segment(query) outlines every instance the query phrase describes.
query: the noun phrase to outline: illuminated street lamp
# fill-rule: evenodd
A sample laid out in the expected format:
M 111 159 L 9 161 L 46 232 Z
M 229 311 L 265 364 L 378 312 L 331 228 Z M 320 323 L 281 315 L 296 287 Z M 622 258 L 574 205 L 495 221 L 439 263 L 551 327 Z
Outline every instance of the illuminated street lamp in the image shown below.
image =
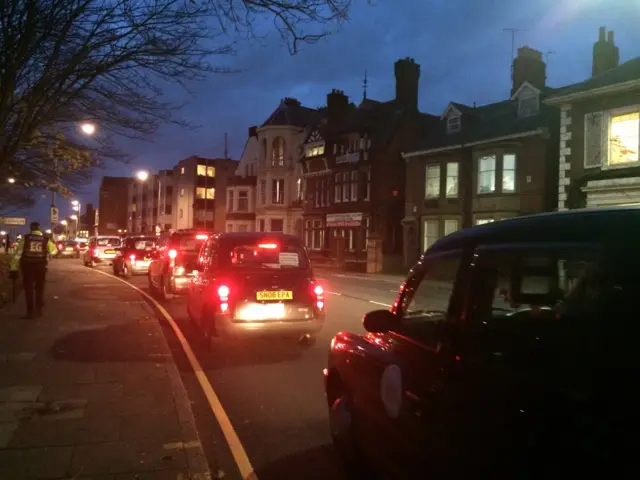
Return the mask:
M 85 122 L 80 127 L 81 130 L 83 134 L 90 136 L 94 135 L 96 128 L 94 124 L 93 123 Z
M 4 236 L 6 235 L 6 231 L 0 231 L 0 236 Z
M 71 219 L 76 221 L 78 220 L 78 216 L 74 214 L 75 215 L 71 215 L 70 217 Z
M 77 200 L 72 200 L 71 203 L 73 206 L 77 206 L 79 205 L 79 201 Z
M 144 182 L 149 178 L 149 172 L 145 170 L 141 170 L 136 173 L 136 178 L 141 181 Z
M 8 179 L 7 177 L 7 182 L 11 184 L 14 184 L 16 182 L 15 178 L 11 177 L 9 177 Z
M 50 234 L 52 233 L 52 230 L 51 229 L 47 229 L 45 232 L 45 233 Z
M 60 224 L 66 226 L 68 222 L 66 220 L 62 220 L 61 222 L 60 220 Z

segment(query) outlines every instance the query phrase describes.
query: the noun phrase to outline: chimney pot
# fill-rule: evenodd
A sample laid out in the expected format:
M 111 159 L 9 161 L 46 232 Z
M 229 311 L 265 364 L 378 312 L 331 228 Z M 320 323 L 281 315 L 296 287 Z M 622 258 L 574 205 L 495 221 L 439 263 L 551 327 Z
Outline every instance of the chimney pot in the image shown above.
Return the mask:
M 602 26 L 599 29 L 599 40 L 601 41 L 605 41 L 605 35 L 606 27 Z
M 608 34 L 608 43 L 614 44 L 614 31 L 609 31 Z

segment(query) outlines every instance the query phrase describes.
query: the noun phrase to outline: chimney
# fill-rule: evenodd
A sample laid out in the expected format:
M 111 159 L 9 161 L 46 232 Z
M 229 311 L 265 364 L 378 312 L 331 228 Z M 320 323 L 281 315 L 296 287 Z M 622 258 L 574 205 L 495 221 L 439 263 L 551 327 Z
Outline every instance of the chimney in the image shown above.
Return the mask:
M 250 126 L 248 130 L 248 136 L 251 137 L 257 137 L 257 126 Z
M 395 62 L 394 69 L 396 80 L 396 101 L 408 107 L 418 108 L 418 91 L 420 72 L 420 65 L 416 63 L 413 58 L 406 57 Z
M 327 96 L 327 107 L 329 120 L 333 122 L 340 119 L 348 109 L 349 102 L 349 98 L 344 93 L 344 91 L 333 89 Z
M 541 52 L 526 46 L 519 47 L 517 57 L 513 60 L 512 75 L 512 84 L 511 95 L 515 94 L 525 81 L 542 90 L 546 84 L 546 66 Z
M 598 41 L 594 43 L 593 50 L 592 76 L 596 76 L 618 66 L 619 64 L 619 50 L 614 41 L 614 32 L 609 30 L 605 40 L 606 27 L 600 27 Z
M 292 106 L 297 107 L 301 106 L 301 104 L 297 99 L 289 97 L 286 97 L 280 102 L 286 106 Z

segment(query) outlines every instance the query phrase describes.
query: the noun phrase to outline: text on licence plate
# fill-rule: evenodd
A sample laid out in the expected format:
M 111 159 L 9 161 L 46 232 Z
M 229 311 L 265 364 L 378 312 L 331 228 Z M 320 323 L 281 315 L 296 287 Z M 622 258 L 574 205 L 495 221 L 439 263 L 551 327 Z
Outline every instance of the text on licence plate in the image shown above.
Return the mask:
M 66 249 L 64 250 L 69 251 L 73 251 L 73 247 L 66 247 Z
M 105 250 L 104 253 L 107 254 L 115 254 L 115 250 Z
M 256 297 L 258 301 L 289 300 L 293 299 L 293 291 L 262 291 L 256 293 Z

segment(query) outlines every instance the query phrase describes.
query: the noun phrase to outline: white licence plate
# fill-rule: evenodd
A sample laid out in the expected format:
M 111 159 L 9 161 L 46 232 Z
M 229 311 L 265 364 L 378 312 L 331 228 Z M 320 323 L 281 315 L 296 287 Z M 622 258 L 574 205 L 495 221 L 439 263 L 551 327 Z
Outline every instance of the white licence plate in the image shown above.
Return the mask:
M 281 303 L 265 304 L 260 304 L 254 303 L 242 308 L 237 312 L 239 320 L 252 321 L 258 321 L 272 319 L 283 319 L 285 315 L 285 305 Z
M 137 261 L 135 262 L 136 266 L 147 267 L 148 267 L 150 262 L 148 261 Z

